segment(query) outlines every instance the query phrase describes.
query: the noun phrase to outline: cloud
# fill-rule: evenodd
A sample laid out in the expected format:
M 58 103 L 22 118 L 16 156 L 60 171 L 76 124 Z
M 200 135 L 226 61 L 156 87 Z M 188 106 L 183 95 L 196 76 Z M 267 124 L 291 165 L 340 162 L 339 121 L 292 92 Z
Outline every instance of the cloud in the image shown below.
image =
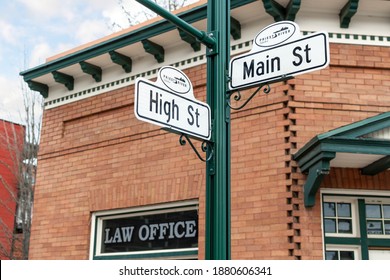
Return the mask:
M 45 63 L 47 57 L 51 56 L 53 54 L 53 50 L 51 46 L 47 43 L 41 42 L 42 43 L 37 43 L 33 48 L 31 52 L 30 57 L 29 65 L 32 67 Z
M 28 10 L 28 14 L 35 18 L 35 19 L 39 19 L 44 21 L 53 18 L 58 18 L 67 19 L 68 21 L 73 19 L 74 15 L 72 11 L 73 7 L 74 6 L 72 2 L 77 2 L 70 0 L 41 0 L 37 1 L 25 0 L 18 0 L 24 8 Z
M 80 23 L 75 34 L 75 38 L 81 43 L 79 44 L 87 43 L 107 35 L 109 34 L 109 30 L 106 23 L 104 21 L 95 19 L 88 19 L 90 20 L 85 20 Z
M 1 25 L 0 32 L 0 41 L 4 41 L 6 43 L 12 44 L 16 44 L 18 41 L 18 33 L 19 33 L 17 28 L 11 24 L 5 21 L 0 19 L 0 27 Z
M 0 119 L 3 119 L 20 123 L 21 121 L 21 116 L 23 109 L 23 99 L 20 88 L 18 88 L 19 83 L 18 79 L 11 79 L 7 77 L 0 76 Z

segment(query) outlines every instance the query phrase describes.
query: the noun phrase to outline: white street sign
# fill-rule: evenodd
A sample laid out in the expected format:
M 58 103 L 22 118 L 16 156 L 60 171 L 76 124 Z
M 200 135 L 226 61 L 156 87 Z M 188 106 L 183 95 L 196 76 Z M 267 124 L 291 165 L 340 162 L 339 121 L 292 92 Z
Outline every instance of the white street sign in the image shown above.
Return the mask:
M 230 62 L 230 74 L 231 80 L 229 84 L 230 89 L 234 90 L 246 88 L 264 83 L 268 83 L 290 77 L 325 68 L 329 63 L 329 44 L 327 32 L 319 32 L 302 37 L 299 33 L 299 27 L 295 23 L 287 21 L 282 21 L 271 25 L 263 29 L 255 38 L 252 50 L 248 53 L 233 58 Z
M 135 86 L 135 104 L 134 109 L 136 117 L 140 120 L 199 138 L 209 140 L 211 136 L 211 121 L 210 108 L 207 103 L 199 101 L 194 98 L 192 85 L 186 75 L 181 70 L 167 66 L 160 69 L 157 81 L 154 83 L 142 78 L 137 78 Z

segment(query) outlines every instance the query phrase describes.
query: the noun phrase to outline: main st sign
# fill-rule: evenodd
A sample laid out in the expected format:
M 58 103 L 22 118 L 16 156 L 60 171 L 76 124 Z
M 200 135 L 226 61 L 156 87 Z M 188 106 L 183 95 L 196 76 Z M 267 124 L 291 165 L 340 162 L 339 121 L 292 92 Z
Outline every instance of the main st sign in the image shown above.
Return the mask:
M 231 90 L 236 90 L 254 86 L 260 84 L 269 83 L 327 67 L 329 63 L 329 45 L 327 33 L 323 32 L 314 33 L 310 35 L 302 37 L 299 30 L 299 26 L 293 22 L 287 21 L 282 21 L 268 26 L 259 32 L 255 38 L 252 50 L 248 53 L 233 58 L 230 63 L 230 76 L 231 78 L 229 86 Z

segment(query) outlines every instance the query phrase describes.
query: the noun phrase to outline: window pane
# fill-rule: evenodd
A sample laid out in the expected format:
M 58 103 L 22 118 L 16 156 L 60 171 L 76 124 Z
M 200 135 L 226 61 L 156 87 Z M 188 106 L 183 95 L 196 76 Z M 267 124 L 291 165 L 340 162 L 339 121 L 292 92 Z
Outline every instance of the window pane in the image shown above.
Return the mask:
M 385 224 L 385 233 L 386 235 L 390 235 L 390 221 L 386 221 L 384 222 Z
M 351 217 L 351 204 L 347 203 L 338 203 L 337 206 L 337 215 L 340 217 Z
M 335 207 L 335 203 L 325 202 L 324 205 L 324 216 L 327 217 L 334 217 L 336 216 Z
M 376 221 L 368 220 L 367 223 L 367 233 L 370 234 L 383 234 L 382 223 L 382 221 Z
M 336 220 L 334 219 L 325 219 L 325 232 L 328 233 L 336 233 Z
M 337 251 L 326 251 L 325 258 L 327 260 L 338 260 L 338 255 Z
M 383 205 L 383 208 L 384 218 L 390 219 L 390 205 Z
M 351 220 L 343 219 L 339 219 L 338 222 L 338 233 L 352 233 L 352 222 Z
M 340 251 L 340 260 L 352 260 L 356 259 L 354 257 L 354 252 L 352 251 Z
M 368 204 L 366 206 L 366 216 L 369 218 L 381 218 L 381 209 L 380 205 Z

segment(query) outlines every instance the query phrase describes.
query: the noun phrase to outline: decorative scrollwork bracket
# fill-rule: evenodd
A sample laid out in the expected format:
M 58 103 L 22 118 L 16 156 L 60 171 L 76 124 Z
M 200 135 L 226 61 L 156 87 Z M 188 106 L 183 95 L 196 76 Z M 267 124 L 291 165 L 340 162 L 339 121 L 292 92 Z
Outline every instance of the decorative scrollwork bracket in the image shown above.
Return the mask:
M 201 144 L 201 148 L 202 152 L 206 153 L 209 151 L 207 158 L 203 158 L 196 148 L 191 139 L 187 134 L 181 134 L 179 138 L 179 141 L 180 145 L 184 146 L 188 142 L 195 153 L 200 160 L 204 162 L 207 162 L 211 160 L 213 156 L 214 152 L 212 144 L 210 141 L 204 140 L 203 141 Z
M 242 99 L 242 95 L 240 91 L 239 90 L 233 91 L 227 93 L 227 102 L 229 107 L 234 110 L 240 110 L 244 108 L 261 90 L 266 94 L 270 93 L 271 90 L 270 83 L 274 83 L 284 81 L 282 82 L 295 78 L 292 76 L 284 76 L 279 79 L 275 80 L 273 80 L 267 83 L 261 84 L 258 87 L 249 97 L 242 105 L 236 107 L 232 106 L 231 101 L 232 96 L 235 101 L 239 101 Z M 231 81 L 230 77 L 228 77 L 228 81 Z
M 232 96 L 235 101 L 240 101 L 242 97 L 242 95 L 240 91 L 239 90 L 231 92 L 228 93 L 228 105 L 231 109 L 235 110 L 239 110 L 244 108 L 253 98 L 262 88 L 265 94 L 267 94 L 269 93 L 271 89 L 269 85 L 270 84 L 263 84 L 261 85 L 260 85 L 242 105 L 237 107 L 233 107 L 231 104 L 231 100 Z

